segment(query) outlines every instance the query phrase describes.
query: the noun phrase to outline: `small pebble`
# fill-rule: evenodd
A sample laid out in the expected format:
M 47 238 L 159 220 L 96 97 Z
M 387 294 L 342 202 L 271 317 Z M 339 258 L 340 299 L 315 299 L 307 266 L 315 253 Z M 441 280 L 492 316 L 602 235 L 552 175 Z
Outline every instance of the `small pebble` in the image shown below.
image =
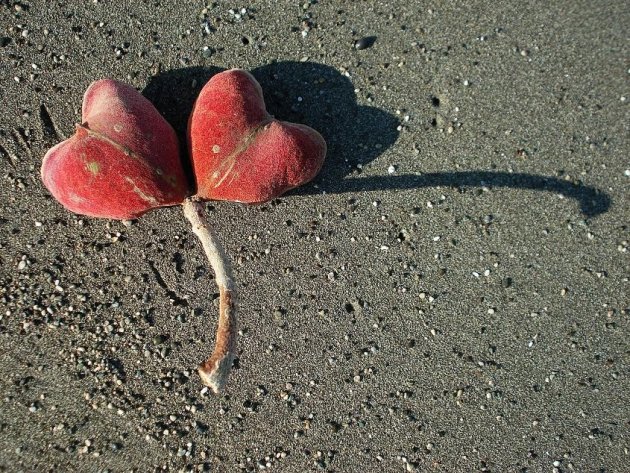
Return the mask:
M 364 37 L 355 42 L 355 48 L 358 50 L 362 50 L 370 48 L 374 44 L 376 40 L 376 36 L 367 36 L 369 37 Z
M 210 58 L 213 55 L 214 51 L 213 49 L 207 46 L 205 46 L 202 51 L 202 55 L 206 58 Z

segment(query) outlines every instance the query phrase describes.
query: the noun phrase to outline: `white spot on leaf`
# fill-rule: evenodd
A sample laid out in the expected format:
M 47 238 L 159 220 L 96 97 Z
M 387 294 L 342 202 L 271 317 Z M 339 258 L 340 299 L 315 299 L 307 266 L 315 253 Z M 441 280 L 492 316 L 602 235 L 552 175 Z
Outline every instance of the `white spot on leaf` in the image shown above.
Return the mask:
M 152 196 L 145 194 L 136 184 L 130 177 L 125 177 L 125 180 L 130 183 L 133 187 L 133 192 L 137 194 L 141 199 L 148 203 L 152 205 L 158 205 L 158 202 L 156 198 Z

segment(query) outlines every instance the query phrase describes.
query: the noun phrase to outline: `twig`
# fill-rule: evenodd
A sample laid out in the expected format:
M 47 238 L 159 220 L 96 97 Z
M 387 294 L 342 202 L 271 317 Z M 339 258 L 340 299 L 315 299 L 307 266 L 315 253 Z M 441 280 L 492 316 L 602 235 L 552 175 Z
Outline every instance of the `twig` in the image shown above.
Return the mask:
M 226 255 L 209 223 L 206 218 L 203 204 L 193 197 L 188 197 L 183 204 L 184 215 L 191 222 L 193 231 L 200 240 L 209 262 L 215 273 L 215 277 L 220 293 L 219 317 L 214 351 L 211 357 L 199 366 L 198 371 L 203 383 L 216 393 L 221 393 L 226 383 L 235 356 L 236 346 L 236 320 L 234 300 L 235 296 L 234 285 L 231 274 L 231 269 Z

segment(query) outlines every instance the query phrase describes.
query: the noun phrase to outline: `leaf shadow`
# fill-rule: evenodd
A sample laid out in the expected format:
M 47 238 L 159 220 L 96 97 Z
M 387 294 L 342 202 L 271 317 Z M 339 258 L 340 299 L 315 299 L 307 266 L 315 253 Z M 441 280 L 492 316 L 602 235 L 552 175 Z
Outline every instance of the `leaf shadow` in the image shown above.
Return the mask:
M 327 159 L 320 174 L 312 184 L 291 191 L 291 195 L 312 195 L 324 192 L 334 194 L 389 190 L 406 190 L 440 186 L 463 187 L 498 187 L 553 192 L 578 201 L 582 214 L 590 218 L 608 211 L 612 203 L 611 198 L 599 189 L 553 177 L 532 174 L 485 171 L 449 172 L 357 177 L 357 169 L 371 162 L 395 143 L 398 137 L 399 120 L 393 115 L 376 107 L 359 105 L 351 80 L 332 67 L 313 62 L 279 61 L 255 69 L 251 71 L 262 86 L 268 111 L 278 119 L 307 124 L 322 134 L 328 145 Z M 187 122 L 195 100 L 204 84 L 215 74 L 224 70 L 216 67 L 188 67 L 165 72 L 152 77 L 143 93 L 175 128 L 182 144 L 182 156 L 189 156 L 185 144 Z M 194 183 L 189 159 L 184 159 L 184 166 L 190 180 Z

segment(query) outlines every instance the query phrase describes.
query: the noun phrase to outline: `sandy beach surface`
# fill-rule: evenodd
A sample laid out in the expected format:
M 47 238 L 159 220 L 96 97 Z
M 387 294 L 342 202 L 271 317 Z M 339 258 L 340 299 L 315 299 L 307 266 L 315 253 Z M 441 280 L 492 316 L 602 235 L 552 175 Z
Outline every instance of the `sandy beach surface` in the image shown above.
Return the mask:
M 630 472 L 629 294 L 630 84 L 629 7 L 626 1 L 490 2 L 327 1 L 183 2 L 153 0 L 140 2 L 5 0 L 0 7 L 0 472 L 278 471 L 381 472 Z M 321 132 L 328 144 L 328 159 L 315 181 L 265 205 L 208 202 L 209 216 L 231 259 L 239 293 L 240 334 L 237 360 L 224 396 L 214 396 L 204 390 L 195 368 L 212 350 L 218 305 L 216 286 L 200 246 L 178 206 L 153 211 L 130 223 L 72 215 L 53 199 L 40 180 L 41 161 L 48 148 L 73 134 L 85 89 L 95 79 L 112 78 L 131 84 L 149 98 L 185 141 L 186 123 L 195 97 L 210 76 L 233 67 L 250 70 L 262 85 L 269 111 L 278 118 L 308 124 Z

